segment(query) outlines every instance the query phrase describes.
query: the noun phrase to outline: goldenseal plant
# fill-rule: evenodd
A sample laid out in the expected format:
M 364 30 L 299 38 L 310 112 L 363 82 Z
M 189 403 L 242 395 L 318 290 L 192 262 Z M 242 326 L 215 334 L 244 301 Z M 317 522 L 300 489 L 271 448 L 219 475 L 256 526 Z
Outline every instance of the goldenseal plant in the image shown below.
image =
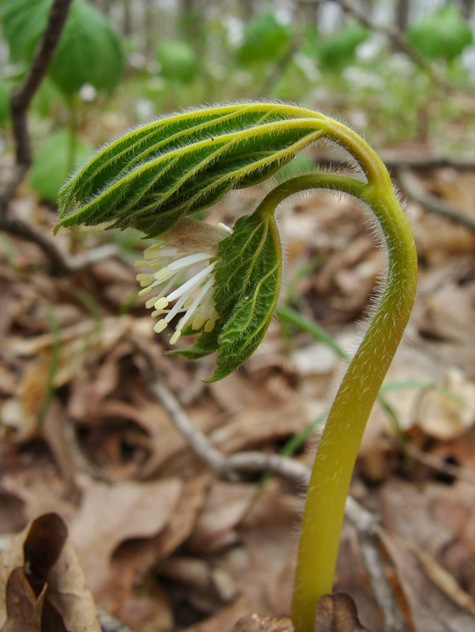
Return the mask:
M 312 189 L 327 189 L 353 196 L 371 211 L 381 236 L 381 247 L 388 256 L 383 288 L 370 323 L 335 396 L 315 458 L 304 511 L 293 593 L 292 616 L 295 632 L 314 632 L 316 606 L 320 597 L 332 591 L 345 503 L 362 436 L 374 401 L 400 341 L 410 315 L 416 291 L 417 261 L 411 228 L 394 192 L 388 172 L 376 152 L 357 134 L 338 121 L 315 111 L 281 103 L 257 102 L 203 108 L 165 117 L 132 131 L 105 147 L 67 182 L 60 193 L 59 221 L 55 229 L 79 224 L 138 229 L 154 241 L 138 264 L 146 270 L 137 276 L 159 332 L 174 325 L 170 343 L 175 344 L 183 334 L 197 333 L 193 346 L 173 351 L 193 360 L 216 352 L 216 369 L 210 381 L 220 380 L 243 364 L 259 346 L 273 316 L 280 290 L 282 271 L 282 249 L 274 213 L 281 202 L 293 194 Z M 238 219 L 232 229 L 210 226 L 195 217 L 231 191 L 260 183 L 274 174 L 303 149 L 323 138 L 343 147 L 360 168 L 361 178 L 333 173 L 316 173 L 295 177 L 276 185 L 263 199 L 255 211 Z

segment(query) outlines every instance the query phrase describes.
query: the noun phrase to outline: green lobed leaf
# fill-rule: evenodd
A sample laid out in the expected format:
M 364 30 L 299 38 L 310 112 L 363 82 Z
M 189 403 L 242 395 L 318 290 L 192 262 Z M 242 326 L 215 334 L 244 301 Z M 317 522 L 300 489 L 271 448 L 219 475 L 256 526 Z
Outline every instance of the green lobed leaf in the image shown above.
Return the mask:
M 277 227 L 273 213 L 255 213 L 237 219 L 232 235 L 224 240 L 220 246 L 220 260 L 216 267 L 216 281 L 215 304 L 221 319 L 222 326 L 218 339 L 217 369 L 210 381 L 216 381 L 228 375 L 249 359 L 261 342 L 273 316 L 280 292 L 282 265 L 282 251 Z
M 324 134 L 328 119 L 322 114 L 295 106 L 267 103 L 247 103 L 199 109 L 163 118 L 132 131 L 106 146 L 65 184 L 60 193 L 59 220 L 56 228 L 78 224 L 95 225 L 107 222 L 118 228 L 135 227 L 152 237 L 161 234 L 182 218 L 205 209 L 215 203 L 229 190 L 243 188 L 265 180 L 293 158 L 295 154 Z
M 195 360 L 217 351 L 217 368 L 209 382 L 217 381 L 224 378 L 247 361 L 260 344 L 272 319 L 280 292 L 282 264 L 282 253 L 278 231 L 272 211 L 263 213 L 258 210 L 252 214 L 238 218 L 231 235 L 222 241 L 220 245 L 219 261 L 215 270 L 216 286 L 214 299 L 219 318 L 213 331 L 202 333 L 191 348 L 172 350 L 170 354 L 179 354 L 190 360 Z

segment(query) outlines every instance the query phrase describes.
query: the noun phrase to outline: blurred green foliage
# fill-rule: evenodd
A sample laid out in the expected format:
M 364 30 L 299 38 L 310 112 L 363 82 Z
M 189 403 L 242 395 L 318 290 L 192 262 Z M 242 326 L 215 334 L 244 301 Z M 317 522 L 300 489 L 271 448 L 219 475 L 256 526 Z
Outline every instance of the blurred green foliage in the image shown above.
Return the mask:
M 9 119 L 9 108 L 10 88 L 7 82 L 0 77 L 0 127 L 4 125 Z
M 49 75 L 63 94 L 68 97 L 78 92 L 84 84 L 91 84 L 98 91 L 111 92 L 117 85 L 121 78 L 123 69 L 123 58 L 120 39 L 115 33 L 102 13 L 85 0 L 74 0 L 72 5 L 56 52 L 49 69 Z M 8 44 L 12 61 L 28 64 L 44 30 L 53 0 L 2 0 L 0 11 L 4 35 Z
M 331 36 L 321 41 L 317 48 L 317 55 L 319 63 L 321 69 L 329 72 L 336 71 L 341 71 L 355 60 L 357 50 L 360 45 L 369 38 L 370 34 L 369 30 L 354 22 L 349 22 L 343 26 Z
M 72 137 L 68 131 L 62 130 L 52 134 L 35 155 L 34 162 L 29 174 L 29 185 L 38 192 L 42 200 L 54 204 L 56 203 L 58 192 L 72 170 L 89 159 L 95 151 L 89 144 L 77 137 Z
M 345 17 L 331 33 L 310 22 L 285 22 L 271 13 L 258 13 L 247 23 L 217 10 L 183 15 L 173 28 L 146 38 L 118 37 L 105 16 L 90 0 L 73 0 L 69 16 L 50 70 L 32 103 L 32 131 L 42 138 L 62 124 L 70 130 L 70 139 L 44 144 L 40 151 L 58 151 L 69 166 L 74 162 L 71 151 L 81 152 L 78 137 L 85 136 L 95 146 L 129 126 L 165 112 L 202 104 L 259 97 L 304 103 L 311 108 L 334 112 L 364 133 L 370 132 L 375 144 L 399 144 L 415 139 L 434 138 L 440 151 L 460 150 L 461 145 L 469 147 L 475 133 L 466 130 L 470 114 L 468 101 L 455 97 L 444 98 L 434 81 L 406 56 L 392 48 L 390 43 Z M 458 87 L 469 91 L 474 80 L 461 55 L 473 41 L 472 29 L 453 3 L 448 3 L 408 29 L 407 34 L 412 44 Z M 9 91 L 22 80 L 46 23 L 53 0 L 0 0 L 0 15 L 4 38 L 10 50 L 10 61 L 0 69 L 0 128 L 9 123 Z M 50 191 L 45 191 L 45 179 L 55 180 L 56 167 L 52 167 L 47 178 L 37 164 L 41 176 L 33 174 L 32 181 L 46 200 L 55 201 L 59 182 L 52 182 Z M 289 173 L 299 173 L 310 168 L 311 158 L 301 156 L 301 162 L 288 165 Z M 84 92 L 79 92 L 84 84 L 91 84 L 99 94 L 92 92 L 91 103 L 83 103 Z M 108 115 L 120 121 L 110 131 L 99 122 Z M 125 66 L 124 50 L 130 58 L 142 56 L 142 64 Z M 452 134 L 443 133 L 452 120 Z M 107 99 L 116 87 L 113 101 Z M 42 153 L 45 166 L 49 162 Z
M 197 75 L 198 66 L 195 52 L 191 46 L 185 42 L 181 41 L 165 41 L 160 44 L 157 49 L 157 59 L 160 65 L 160 74 L 163 78 L 185 84 L 189 83 L 195 79 Z
M 450 61 L 460 56 L 464 49 L 473 42 L 473 33 L 471 28 L 460 12 L 459 8 L 449 3 L 427 17 L 419 23 L 410 27 L 407 34 L 410 42 L 419 52 L 431 60 L 444 59 Z
M 242 42 L 237 52 L 238 60 L 245 65 L 252 65 L 258 63 L 274 62 L 280 59 L 284 55 L 288 48 L 292 39 L 292 29 L 288 26 L 281 23 L 271 14 L 263 14 L 257 16 L 245 26 Z

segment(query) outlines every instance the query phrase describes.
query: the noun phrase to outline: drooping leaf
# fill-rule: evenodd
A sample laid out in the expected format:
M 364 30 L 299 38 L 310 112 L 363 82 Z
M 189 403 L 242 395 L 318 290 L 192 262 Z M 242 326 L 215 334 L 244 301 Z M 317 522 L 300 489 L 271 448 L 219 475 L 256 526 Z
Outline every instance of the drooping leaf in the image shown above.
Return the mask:
M 191 82 L 197 76 L 197 61 L 195 53 L 192 47 L 185 42 L 175 41 L 162 42 L 158 47 L 157 52 L 157 58 L 160 65 L 160 73 L 163 78 L 185 84 Z
M 223 313 L 217 360 L 217 368 L 210 381 L 216 381 L 228 375 L 249 359 L 261 342 L 273 316 L 280 291 L 282 264 L 282 254 L 278 231 L 273 214 L 263 214 L 256 212 L 237 220 L 232 235 L 223 241 L 220 248 L 220 260 L 216 268 L 216 280 L 215 303 L 219 313 Z
M 66 183 L 60 193 L 59 221 L 56 228 L 78 224 L 95 225 L 107 222 L 118 228 L 134 227 L 152 236 L 162 233 L 183 217 L 205 209 L 215 203 L 229 190 L 243 188 L 265 180 L 293 158 L 296 153 L 316 140 L 325 132 L 328 119 L 322 114 L 309 110 L 277 103 L 247 103 L 227 106 L 204 108 L 160 119 L 130 132 L 104 148 Z

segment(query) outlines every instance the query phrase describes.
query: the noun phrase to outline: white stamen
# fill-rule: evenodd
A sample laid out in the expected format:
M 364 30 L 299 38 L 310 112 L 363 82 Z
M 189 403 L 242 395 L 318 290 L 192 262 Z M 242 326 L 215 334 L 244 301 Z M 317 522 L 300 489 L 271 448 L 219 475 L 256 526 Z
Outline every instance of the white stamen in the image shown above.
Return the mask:
M 173 292 L 167 297 L 169 301 L 173 301 L 180 296 L 190 288 L 196 287 L 202 279 L 206 278 L 211 272 L 214 268 L 217 262 L 213 262 L 186 282 L 179 288 Z
M 177 343 L 186 327 L 190 327 L 194 330 L 212 331 L 219 316 L 214 304 L 214 270 L 217 262 L 219 242 L 232 232 L 225 224 L 215 228 L 196 220 L 182 220 L 177 227 L 172 229 L 145 250 L 143 259 L 136 262 L 136 266 L 148 268 L 151 272 L 138 273 L 137 278 L 142 288 L 138 295 L 153 294 L 146 300 L 145 307 L 152 310 L 152 318 L 158 318 L 153 329 L 157 333 L 164 331 L 174 318 L 181 314 L 169 342 L 173 345 Z M 193 239 L 188 239 L 188 235 L 193 235 Z
M 213 256 L 212 254 L 204 253 L 196 253 L 198 254 L 189 255 L 173 262 L 167 266 L 169 270 L 173 271 L 188 267 L 192 265 L 212 258 Z

